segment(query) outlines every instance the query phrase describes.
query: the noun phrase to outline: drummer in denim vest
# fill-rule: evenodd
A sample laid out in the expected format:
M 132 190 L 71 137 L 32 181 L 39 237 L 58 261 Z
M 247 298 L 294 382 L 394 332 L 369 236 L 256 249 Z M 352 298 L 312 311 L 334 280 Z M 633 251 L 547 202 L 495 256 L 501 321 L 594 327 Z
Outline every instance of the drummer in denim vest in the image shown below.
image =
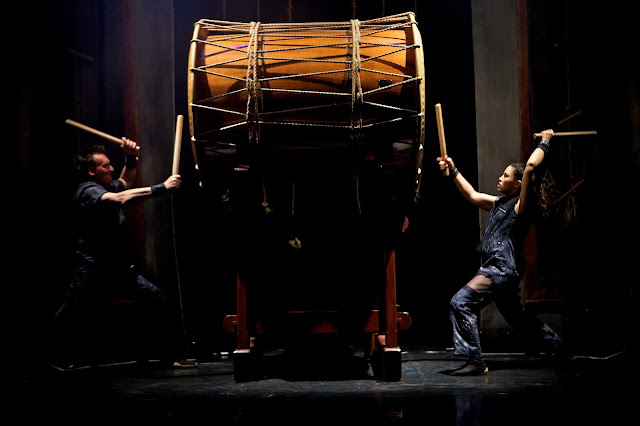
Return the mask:
M 488 369 L 483 359 L 477 322 L 480 311 L 493 300 L 507 322 L 517 330 L 521 332 L 547 355 L 559 357 L 564 355 L 564 346 L 562 340 L 551 328 L 534 316 L 525 312 L 520 301 L 519 286 L 524 270 L 524 239 L 534 220 L 533 207 L 532 181 L 535 168 L 541 164 L 548 150 L 553 130 L 545 130 L 542 134 L 542 140 L 534 150 L 526 163 L 511 163 L 498 179 L 497 190 L 501 195 L 497 196 L 476 191 L 457 169 L 452 158 L 448 156 L 436 158 L 445 165 L 458 190 L 467 201 L 490 213 L 480 249 L 481 265 L 475 276 L 452 297 L 450 305 L 450 317 L 453 327 L 454 355 L 466 358 L 466 362 L 450 374 L 458 376 L 487 374 Z

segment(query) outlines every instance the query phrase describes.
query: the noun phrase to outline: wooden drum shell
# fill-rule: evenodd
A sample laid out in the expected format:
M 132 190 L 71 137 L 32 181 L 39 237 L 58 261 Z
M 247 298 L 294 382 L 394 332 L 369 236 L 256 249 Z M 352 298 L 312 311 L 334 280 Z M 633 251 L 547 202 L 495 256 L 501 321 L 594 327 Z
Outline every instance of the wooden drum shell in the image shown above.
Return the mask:
M 188 99 L 189 103 L 189 124 L 194 158 L 203 185 L 217 187 L 220 192 L 229 192 L 225 186 L 229 176 L 251 173 L 256 180 L 314 178 L 322 183 L 328 180 L 342 180 L 350 184 L 355 176 L 364 179 L 380 168 L 391 181 L 391 193 L 396 184 L 418 191 L 424 134 L 424 63 L 421 37 L 412 13 L 369 21 L 355 22 L 290 24 L 249 24 L 202 20 L 195 24 L 189 57 Z

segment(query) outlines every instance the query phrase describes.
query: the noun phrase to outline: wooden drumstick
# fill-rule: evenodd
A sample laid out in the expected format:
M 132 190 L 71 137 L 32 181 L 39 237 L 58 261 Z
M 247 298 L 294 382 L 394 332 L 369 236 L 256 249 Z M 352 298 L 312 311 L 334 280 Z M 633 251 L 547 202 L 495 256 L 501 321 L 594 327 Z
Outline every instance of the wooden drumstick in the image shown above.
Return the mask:
M 179 174 L 180 155 L 181 149 L 181 144 L 183 124 L 183 115 L 177 115 L 174 147 L 172 174 Z
M 598 131 L 575 131 L 571 132 L 555 132 L 552 137 L 561 136 L 571 136 L 592 135 L 596 135 Z M 534 135 L 534 139 L 542 136 L 542 133 L 535 133 Z
M 90 127 L 82 124 L 70 119 L 66 119 L 65 123 L 94 134 L 110 141 L 118 144 L 122 146 L 124 141 L 114 136 L 105 133 Z M 140 146 L 136 146 L 136 150 L 140 150 Z
M 441 157 L 443 159 L 447 156 L 445 136 L 444 133 L 441 104 L 439 103 L 435 105 L 437 125 L 438 129 L 438 133 L 440 146 Z M 443 172 L 445 176 L 449 176 L 449 170 L 446 166 L 447 162 L 443 160 L 439 162 L 440 168 Z

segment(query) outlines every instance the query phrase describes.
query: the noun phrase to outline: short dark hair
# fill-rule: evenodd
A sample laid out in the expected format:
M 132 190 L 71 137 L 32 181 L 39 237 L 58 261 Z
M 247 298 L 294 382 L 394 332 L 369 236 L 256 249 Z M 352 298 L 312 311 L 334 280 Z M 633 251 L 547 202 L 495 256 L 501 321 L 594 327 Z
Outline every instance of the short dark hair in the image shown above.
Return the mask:
M 84 153 L 76 156 L 75 161 L 75 166 L 77 174 L 79 180 L 84 181 L 89 178 L 89 172 L 88 172 L 91 167 L 95 167 L 94 155 L 99 153 L 106 154 L 106 149 L 104 145 L 93 145 L 87 149 Z

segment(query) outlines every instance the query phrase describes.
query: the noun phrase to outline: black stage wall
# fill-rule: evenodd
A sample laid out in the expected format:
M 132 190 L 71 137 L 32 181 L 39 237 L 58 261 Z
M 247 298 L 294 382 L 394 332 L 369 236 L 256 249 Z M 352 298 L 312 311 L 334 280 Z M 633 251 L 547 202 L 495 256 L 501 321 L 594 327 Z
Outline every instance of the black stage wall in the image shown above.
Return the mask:
M 70 159 L 80 147 L 100 141 L 66 127 L 64 120 L 71 117 L 111 134 L 135 138 L 146 148 L 143 160 L 143 182 L 148 185 L 163 180 L 170 171 L 175 115 L 187 115 L 187 55 L 194 22 L 203 18 L 233 21 L 289 22 L 361 20 L 415 10 L 424 46 L 426 77 L 427 133 L 421 202 L 409 213 L 410 225 L 397 252 L 399 308 L 410 312 L 415 324 L 401 336 L 401 341 L 439 348 L 450 347 L 449 298 L 478 267 L 474 252 L 479 232 L 478 211 L 467 208 L 437 169 L 437 131 L 432 109 L 437 102 L 446 105 L 447 124 L 455 117 L 455 125 L 446 125 L 447 141 L 456 145 L 457 156 L 465 165 L 465 177 L 477 185 L 476 111 L 472 27 L 472 2 L 463 0 L 356 2 L 343 0 L 317 1 L 289 1 L 91 1 L 50 2 L 35 8 L 20 5 L 16 22 L 30 22 L 32 30 L 20 32 L 26 38 L 12 47 L 19 71 L 18 83 L 12 85 L 12 120 L 7 164 L 17 165 L 18 185 L 10 184 L 11 203 L 7 203 L 11 252 L 6 270 L 10 321 L 7 343 L 26 362 L 41 360 L 46 351 L 47 327 L 69 281 L 70 237 L 69 200 L 71 185 Z M 229 248 L 235 235 L 228 234 L 228 219 L 198 183 L 185 127 L 181 166 L 184 188 L 172 198 L 135 207 L 131 213 L 138 228 L 131 245 L 137 249 L 145 272 L 177 303 L 180 288 L 188 334 L 200 352 L 232 350 L 233 338 L 222 331 L 222 318 L 235 311 L 235 277 Z M 638 96 L 623 96 L 624 91 L 637 94 L 637 55 L 632 44 L 620 43 L 614 51 L 616 71 L 602 73 L 592 97 L 607 102 L 609 118 L 628 117 L 618 123 L 624 128 L 617 152 L 599 151 L 604 155 L 631 157 L 628 176 L 616 163 L 609 178 L 604 172 L 600 181 L 611 179 L 610 186 L 627 185 L 620 177 L 637 180 L 638 148 Z M 609 186 L 599 183 L 604 199 L 634 214 L 621 214 L 614 232 L 622 237 L 606 241 L 615 244 L 625 242 L 637 253 L 637 191 L 628 203 L 609 200 Z M 539 70 L 531 79 L 532 130 L 554 126 L 559 114 L 547 117 L 535 107 L 544 92 L 551 89 L 552 69 Z M 612 259 L 608 254 L 605 265 L 594 261 L 601 249 L 594 247 L 595 253 L 579 258 L 604 277 Z M 591 221 L 587 234 L 606 235 L 616 218 L 611 217 L 605 222 Z M 624 9 L 597 26 L 603 33 L 625 21 Z M 549 53 L 537 45 L 529 49 L 531 64 L 540 62 Z M 549 2 L 530 2 L 535 32 L 542 24 L 536 14 Z M 631 35 L 631 29 L 620 29 L 611 41 Z M 594 38 L 587 39 L 601 52 L 609 50 Z M 603 306 L 599 314 L 605 316 L 616 306 Z M 598 15 L 593 11 L 586 11 L 585 21 Z M 617 97 L 603 88 L 614 86 Z M 627 265 L 615 265 L 617 271 L 625 271 Z M 587 265 L 574 265 L 578 271 Z

